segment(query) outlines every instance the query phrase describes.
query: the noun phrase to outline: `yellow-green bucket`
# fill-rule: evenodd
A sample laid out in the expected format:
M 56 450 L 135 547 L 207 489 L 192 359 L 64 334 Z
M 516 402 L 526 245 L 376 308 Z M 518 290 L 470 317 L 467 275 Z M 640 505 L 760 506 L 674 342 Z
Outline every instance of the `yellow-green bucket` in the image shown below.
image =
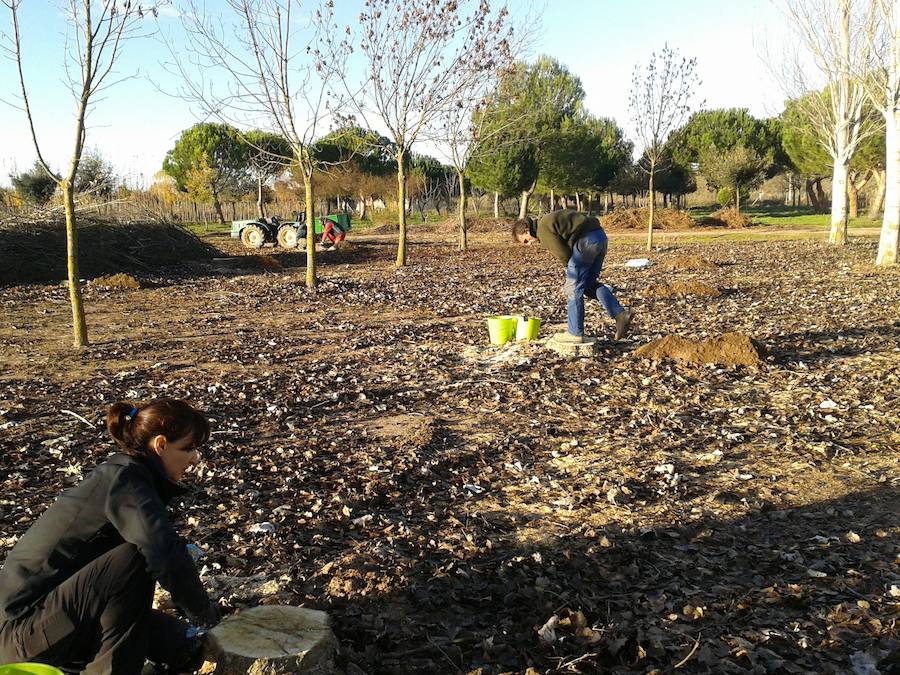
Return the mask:
M 541 321 L 539 318 L 529 317 L 517 317 L 516 340 L 532 340 L 537 339 L 539 332 Z
M 0 675 L 64 675 L 63 671 L 48 665 L 37 663 L 18 663 L 14 664 L 9 664 L 0 666 Z
M 487 318 L 488 331 L 491 344 L 501 345 L 515 339 L 516 335 L 517 325 L 516 316 L 501 315 L 499 316 L 492 316 Z

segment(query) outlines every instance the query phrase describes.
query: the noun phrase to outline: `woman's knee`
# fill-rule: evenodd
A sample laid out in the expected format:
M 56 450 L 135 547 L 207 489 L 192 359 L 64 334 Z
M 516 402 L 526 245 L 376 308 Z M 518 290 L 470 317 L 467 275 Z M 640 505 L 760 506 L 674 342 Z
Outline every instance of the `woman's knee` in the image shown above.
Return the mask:
M 113 593 L 125 590 L 136 595 L 148 597 L 148 610 L 155 582 L 149 572 L 146 561 L 143 555 L 135 545 L 128 543 L 124 543 L 112 549 L 102 557 L 100 576 L 104 577 L 110 586 Z

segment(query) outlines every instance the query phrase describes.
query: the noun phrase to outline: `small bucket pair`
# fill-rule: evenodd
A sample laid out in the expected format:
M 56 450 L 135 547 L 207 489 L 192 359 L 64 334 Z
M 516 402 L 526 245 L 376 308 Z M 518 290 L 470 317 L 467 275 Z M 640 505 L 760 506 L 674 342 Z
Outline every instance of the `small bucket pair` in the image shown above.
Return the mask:
M 509 315 L 489 316 L 487 321 L 489 336 L 491 344 L 501 345 L 514 340 L 532 340 L 538 337 L 541 322 L 539 318 Z

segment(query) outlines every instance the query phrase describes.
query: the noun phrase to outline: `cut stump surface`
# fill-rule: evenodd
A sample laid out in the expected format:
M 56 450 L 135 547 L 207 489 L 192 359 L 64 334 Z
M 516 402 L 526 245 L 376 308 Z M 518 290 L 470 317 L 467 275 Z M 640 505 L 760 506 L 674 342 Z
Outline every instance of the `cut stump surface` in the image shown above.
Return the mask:
M 327 675 L 334 673 L 334 657 L 336 642 L 330 626 L 330 619 L 325 612 L 290 606 L 259 606 L 241 612 L 225 619 L 209 633 L 210 659 L 216 662 L 215 675 L 278 675 L 292 673 Z
M 559 341 L 554 337 L 550 337 L 546 342 L 548 348 L 564 356 L 576 357 L 591 356 L 594 354 L 597 342 L 596 338 L 585 337 L 583 343 L 570 343 Z

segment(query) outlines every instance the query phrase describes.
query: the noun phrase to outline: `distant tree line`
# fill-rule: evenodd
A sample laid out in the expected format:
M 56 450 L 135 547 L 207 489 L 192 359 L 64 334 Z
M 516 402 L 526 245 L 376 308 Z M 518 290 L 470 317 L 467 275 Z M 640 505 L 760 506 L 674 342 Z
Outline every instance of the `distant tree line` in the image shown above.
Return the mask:
M 606 212 L 616 196 L 624 203 L 638 204 L 648 191 L 647 156 L 634 157 L 634 147 L 614 120 L 591 115 L 584 107 L 585 94 L 580 79 L 553 58 L 540 57 L 532 64 L 518 62 L 498 79 L 496 88 L 472 114 L 483 117 L 483 136 L 465 171 L 465 188 L 474 193 L 493 195 L 496 215 L 503 200 L 518 199 L 520 216 L 527 212 L 531 199 L 540 197 L 547 210 L 564 206 Z M 664 206 L 681 206 L 685 195 L 695 192 L 700 175 L 723 203 L 738 209 L 753 189 L 778 173 L 787 173 L 788 184 L 802 189 L 808 205 L 818 212 L 826 212 L 830 201 L 821 184 L 830 176 L 830 158 L 800 114 L 800 101 L 789 101 L 778 118 L 759 119 L 739 108 L 698 111 L 668 137 L 655 178 L 655 188 Z M 266 214 L 265 204 L 276 199 L 303 199 L 302 181 L 285 138 L 262 130 L 241 130 L 225 123 L 203 122 L 183 131 L 164 159 L 156 191 L 171 190 L 201 204 L 211 204 L 224 224 L 223 202 L 254 199 L 260 217 Z M 359 126 L 349 126 L 327 133 L 309 148 L 321 169 L 315 177 L 316 194 L 328 210 L 351 208 L 364 218 L 373 204 L 396 202 L 397 152 L 387 137 Z M 428 207 L 450 211 L 460 192 L 452 167 L 430 156 L 410 152 L 404 157 L 407 182 L 406 208 L 424 213 Z M 851 218 L 857 216 L 858 191 L 871 184 L 877 187 L 869 212 L 874 218 L 884 199 L 884 132 L 869 135 L 852 156 L 848 187 Z M 107 201 L 123 191 L 113 168 L 95 149 L 85 152 L 76 175 L 75 192 Z M 25 202 L 41 204 L 50 201 L 57 194 L 58 185 L 37 162 L 32 168 L 10 176 L 16 195 Z

